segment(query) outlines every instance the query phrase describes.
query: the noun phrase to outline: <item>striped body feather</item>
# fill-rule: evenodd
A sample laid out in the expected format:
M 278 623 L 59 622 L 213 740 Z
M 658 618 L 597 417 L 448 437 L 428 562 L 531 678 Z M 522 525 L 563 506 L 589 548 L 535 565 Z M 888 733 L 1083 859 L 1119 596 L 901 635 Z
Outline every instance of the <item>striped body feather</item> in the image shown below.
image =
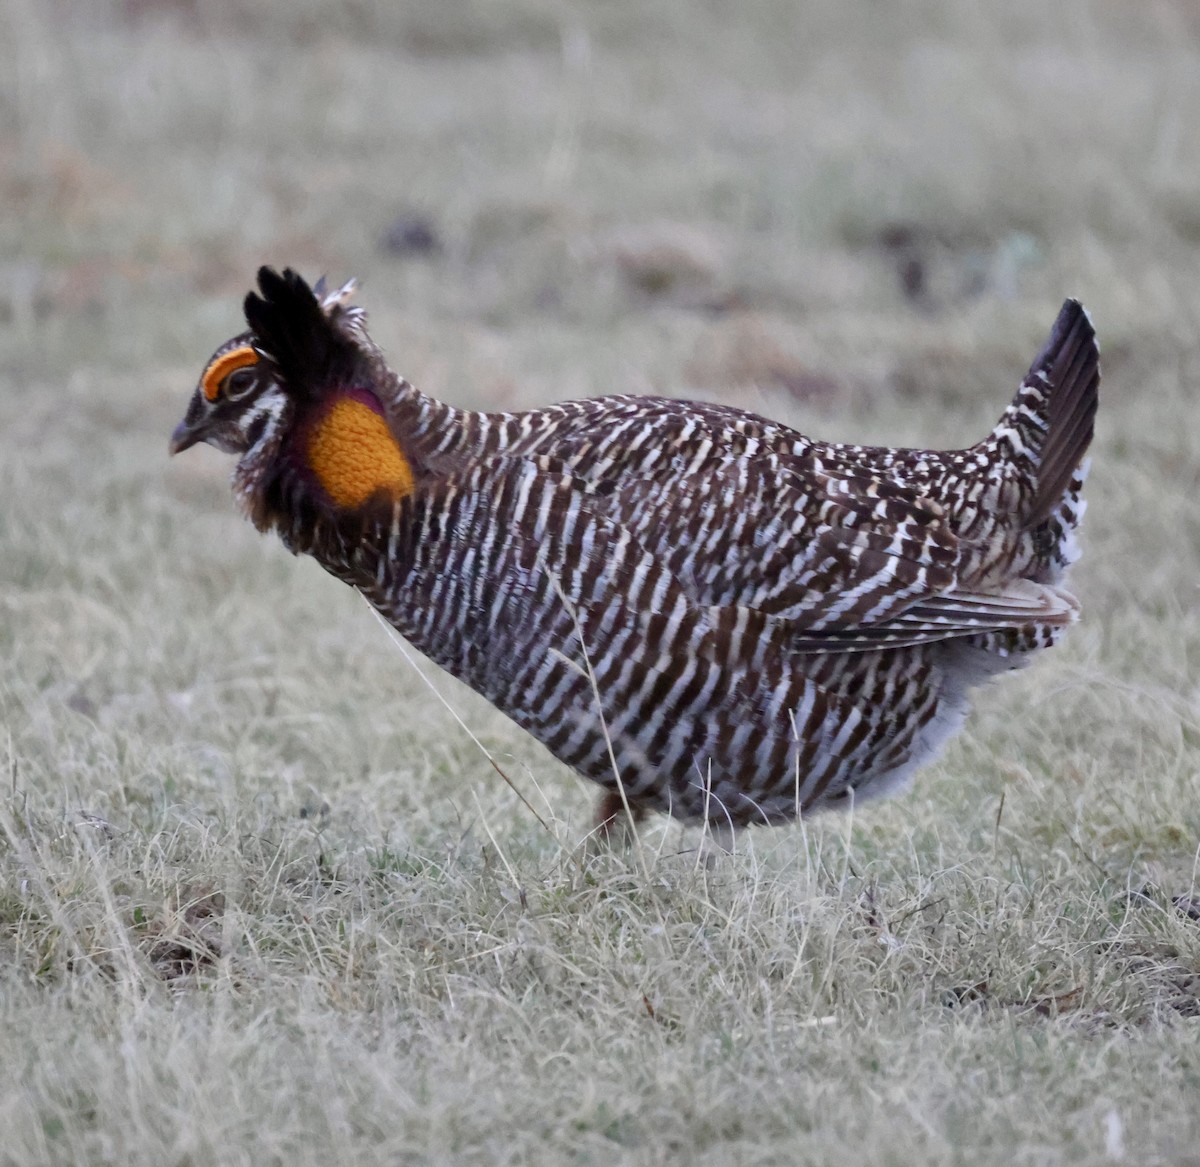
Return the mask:
M 516 414 L 471 414 L 426 397 L 392 372 L 364 331 L 362 314 L 333 298 L 304 320 L 304 360 L 320 362 L 322 381 L 301 393 L 296 355 L 295 315 L 281 279 L 268 272 L 246 312 L 264 363 L 290 396 L 240 463 L 234 482 L 251 518 L 358 590 L 418 649 L 487 698 L 576 771 L 612 790 L 620 782 L 631 805 L 719 823 L 769 822 L 902 784 L 962 724 L 969 687 L 1052 643 L 1077 616 L 1077 603 L 1058 584 L 1071 559 L 1098 376 L 1095 343 L 1085 312 L 1068 301 L 1046 348 L 991 436 L 964 451 L 899 450 L 821 443 L 754 415 L 722 407 L 642 397 L 609 397 Z M 376 490 L 361 506 L 334 506 L 310 455 L 308 414 L 350 394 L 377 411 L 411 471 L 411 488 Z M 312 356 L 312 329 L 329 331 L 329 349 Z

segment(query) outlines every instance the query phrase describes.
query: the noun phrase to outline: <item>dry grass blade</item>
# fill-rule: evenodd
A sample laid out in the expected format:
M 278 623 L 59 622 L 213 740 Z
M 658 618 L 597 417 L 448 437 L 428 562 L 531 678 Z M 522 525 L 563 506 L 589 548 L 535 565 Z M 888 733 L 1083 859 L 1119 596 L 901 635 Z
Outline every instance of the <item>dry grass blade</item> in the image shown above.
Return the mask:
M 413 671 L 443 705 L 458 725 L 478 748 L 493 769 L 510 788 L 538 823 L 553 838 L 557 839 L 553 830 L 520 789 L 516 785 L 466 723 L 428 678 L 413 658 L 403 640 L 378 612 L 371 608 L 372 613 L 383 628 L 391 641 L 398 648 Z

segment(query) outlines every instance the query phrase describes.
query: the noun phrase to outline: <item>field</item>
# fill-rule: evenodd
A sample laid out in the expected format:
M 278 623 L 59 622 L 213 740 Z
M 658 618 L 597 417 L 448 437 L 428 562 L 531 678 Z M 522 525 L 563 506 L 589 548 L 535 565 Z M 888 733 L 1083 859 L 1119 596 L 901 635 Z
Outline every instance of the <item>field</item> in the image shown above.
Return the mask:
M 1193 0 L 956 3 L 952 0 L 643 3 L 168 0 L 0 0 L 0 1163 L 161 1165 L 312 1164 L 1200 1164 L 1200 490 L 1200 22 Z M 494 710 L 426 663 L 410 664 L 356 595 L 241 522 L 228 496 L 229 461 L 207 447 L 170 462 L 165 443 L 212 348 L 240 329 L 239 301 L 263 261 L 363 282 L 360 299 L 391 362 L 424 389 L 464 405 L 512 408 L 617 390 L 733 401 L 826 437 L 951 447 L 979 439 L 1008 400 L 1066 295 L 1082 297 L 1100 331 L 1105 377 L 1076 585 L 1086 613 L 1063 647 L 981 694 L 965 732 L 904 798 L 739 838 L 734 854 L 701 861 L 698 832 L 655 822 L 633 848 L 589 847 L 593 793 Z M 491 768 L 486 749 L 546 822 L 542 825 Z

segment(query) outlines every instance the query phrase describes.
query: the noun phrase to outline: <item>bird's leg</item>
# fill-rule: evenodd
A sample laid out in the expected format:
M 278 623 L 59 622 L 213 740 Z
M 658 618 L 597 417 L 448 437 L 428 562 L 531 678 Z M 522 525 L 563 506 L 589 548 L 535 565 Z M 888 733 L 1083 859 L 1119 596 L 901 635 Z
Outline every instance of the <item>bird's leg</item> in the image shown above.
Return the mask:
M 622 797 L 621 790 L 606 790 L 602 795 L 597 807 L 595 828 L 593 832 L 594 838 L 611 846 L 617 844 L 628 845 L 631 840 L 631 827 L 642 821 L 646 816 L 646 807 L 630 800 L 628 804 L 628 816 L 626 812 L 626 801 Z

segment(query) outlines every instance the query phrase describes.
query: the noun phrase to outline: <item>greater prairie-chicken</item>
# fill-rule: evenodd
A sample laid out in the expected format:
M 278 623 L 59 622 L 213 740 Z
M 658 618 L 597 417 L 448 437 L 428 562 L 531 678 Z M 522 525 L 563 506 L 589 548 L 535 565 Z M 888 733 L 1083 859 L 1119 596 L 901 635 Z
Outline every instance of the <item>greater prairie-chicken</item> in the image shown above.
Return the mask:
M 232 487 L 248 518 L 359 591 L 413 645 L 492 702 L 568 765 L 605 788 L 601 820 L 625 806 L 726 826 L 775 821 L 899 787 L 961 727 L 970 687 L 1052 645 L 1078 614 L 1078 603 L 1058 582 L 1073 559 L 1100 373 L 1093 328 L 1081 304 L 1067 300 L 1043 349 L 993 431 L 979 444 L 956 452 L 819 443 L 775 422 L 732 408 L 639 396 L 613 396 L 520 413 L 465 412 L 424 395 L 389 368 L 347 295 L 264 267 L 243 306 L 249 330 L 222 345 L 208 363 L 170 449 L 175 453 L 202 441 L 239 456 Z

